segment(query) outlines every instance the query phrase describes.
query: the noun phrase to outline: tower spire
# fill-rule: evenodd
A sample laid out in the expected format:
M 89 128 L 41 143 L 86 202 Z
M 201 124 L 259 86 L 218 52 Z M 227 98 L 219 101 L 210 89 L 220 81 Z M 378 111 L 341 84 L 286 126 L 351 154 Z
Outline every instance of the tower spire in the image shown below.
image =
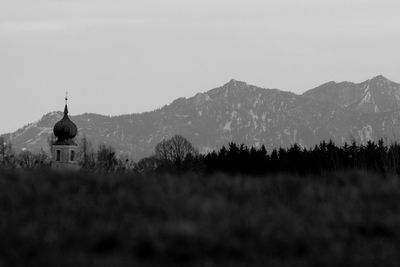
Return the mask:
M 68 102 L 68 91 L 66 91 L 65 96 L 65 102 L 64 115 L 67 115 L 68 113 L 67 100 Z

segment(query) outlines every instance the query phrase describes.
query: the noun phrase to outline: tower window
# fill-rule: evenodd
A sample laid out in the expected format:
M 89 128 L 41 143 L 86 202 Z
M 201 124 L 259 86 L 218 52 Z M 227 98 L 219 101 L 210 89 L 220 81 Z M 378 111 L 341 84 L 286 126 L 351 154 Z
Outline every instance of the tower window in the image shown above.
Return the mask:
M 61 151 L 60 150 L 56 150 L 56 161 L 60 161 L 61 155 Z
M 75 159 L 75 151 L 73 150 L 71 150 L 70 159 L 70 161 L 74 161 Z

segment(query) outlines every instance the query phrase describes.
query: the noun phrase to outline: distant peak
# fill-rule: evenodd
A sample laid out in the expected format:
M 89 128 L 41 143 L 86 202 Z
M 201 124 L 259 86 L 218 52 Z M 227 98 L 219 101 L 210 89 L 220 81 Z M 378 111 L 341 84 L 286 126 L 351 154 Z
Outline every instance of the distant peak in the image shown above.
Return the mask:
M 213 99 L 220 96 L 226 97 L 229 95 L 235 95 L 240 92 L 247 90 L 245 89 L 252 87 L 245 82 L 232 79 L 229 82 L 220 87 L 212 89 L 212 90 L 206 92 L 207 95 L 212 99 Z
M 247 85 L 247 83 L 242 81 L 239 81 L 235 79 L 231 79 L 228 83 L 225 84 L 225 86 L 230 86 L 228 85 L 234 86 L 243 85 Z
M 379 76 L 376 76 L 370 80 L 389 80 L 389 79 L 382 75 L 377 75 Z

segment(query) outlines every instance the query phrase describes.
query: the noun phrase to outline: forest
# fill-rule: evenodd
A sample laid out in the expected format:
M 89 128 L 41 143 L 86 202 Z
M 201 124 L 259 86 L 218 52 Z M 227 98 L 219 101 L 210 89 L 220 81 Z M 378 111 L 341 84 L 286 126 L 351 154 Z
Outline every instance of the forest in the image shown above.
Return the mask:
M 12 145 L 3 140 L 0 152 L 0 266 L 378 266 L 399 266 L 400 232 L 400 195 L 399 162 L 400 145 L 370 142 L 364 145 L 354 143 L 338 146 L 331 142 L 323 142 L 312 148 L 302 148 L 298 145 L 269 151 L 262 146 L 258 148 L 232 143 L 202 156 L 184 137 L 178 135 L 160 142 L 155 148 L 153 155 L 136 162 L 118 156 L 111 146 L 101 145 L 95 150 L 87 139 L 79 140 L 81 171 L 63 172 L 50 170 L 50 157 L 45 153 L 13 152 Z

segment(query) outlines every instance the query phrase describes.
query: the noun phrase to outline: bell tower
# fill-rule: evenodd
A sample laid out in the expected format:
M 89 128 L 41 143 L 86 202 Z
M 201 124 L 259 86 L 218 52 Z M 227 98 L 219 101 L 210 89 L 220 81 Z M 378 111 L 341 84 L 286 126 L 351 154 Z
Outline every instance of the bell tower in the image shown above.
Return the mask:
M 53 132 L 57 139 L 52 145 L 52 163 L 51 165 L 53 169 L 61 169 L 78 170 L 79 168 L 77 158 L 78 146 L 73 139 L 77 134 L 77 126 L 72 122 L 68 116 L 68 110 L 67 103 L 68 99 L 66 94 L 65 101 L 64 115 L 61 120 L 56 123 L 53 129 Z

